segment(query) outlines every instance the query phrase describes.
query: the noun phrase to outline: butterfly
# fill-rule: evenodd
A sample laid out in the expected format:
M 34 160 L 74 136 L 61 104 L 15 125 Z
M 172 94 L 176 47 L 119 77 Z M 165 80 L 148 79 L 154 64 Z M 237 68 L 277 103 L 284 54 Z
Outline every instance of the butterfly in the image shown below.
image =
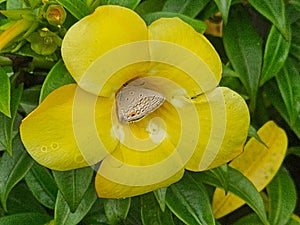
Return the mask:
M 119 91 L 116 96 L 116 109 L 118 118 L 120 122 L 131 122 L 139 120 L 154 111 L 162 105 L 165 100 L 164 96 L 157 92 L 143 87 L 130 85 L 127 85 L 122 87 Z

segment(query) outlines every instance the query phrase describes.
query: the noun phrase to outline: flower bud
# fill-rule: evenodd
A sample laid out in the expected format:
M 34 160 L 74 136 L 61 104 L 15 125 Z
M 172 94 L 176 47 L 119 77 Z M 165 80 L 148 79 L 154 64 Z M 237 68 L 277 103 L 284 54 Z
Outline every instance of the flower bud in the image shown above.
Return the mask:
M 50 31 L 47 29 L 43 29 L 33 33 L 26 39 L 31 43 L 31 46 L 32 50 L 41 55 L 49 55 L 55 52 L 58 47 L 61 46 L 61 42 L 62 42 L 61 38 L 54 33 Z
M 58 5 L 49 5 L 46 11 L 45 16 L 45 17 L 50 25 L 57 26 L 61 26 L 64 22 L 66 18 L 66 12 L 62 6 Z

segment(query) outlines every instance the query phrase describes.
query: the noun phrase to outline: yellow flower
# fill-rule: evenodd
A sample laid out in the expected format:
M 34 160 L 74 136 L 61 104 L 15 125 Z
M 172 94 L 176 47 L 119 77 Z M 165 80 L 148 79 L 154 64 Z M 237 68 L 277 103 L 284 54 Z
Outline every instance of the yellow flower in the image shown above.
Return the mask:
M 50 93 L 36 109 L 21 122 L 21 137 L 26 148 L 32 157 L 41 164 L 55 170 L 69 170 L 95 164 L 101 161 L 95 180 L 96 191 L 100 197 L 113 198 L 122 198 L 142 194 L 174 183 L 182 177 L 184 170 L 201 171 L 224 164 L 241 153 L 247 135 L 249 124 L 249 115 L 247 105 L 239 95 L 228 88 L 218 87 L 222 66 L 218 55 L 213 47 L 203 35 L 198 33 L 190 26 L 177 18 L 165 18 L 157 20 L 147 27 L 145 23 L 134 11 L 118 6 L 100 6 L 95 12 L 76 23 L 68 31 L 62 43 L 62 55 L 66 66 L 77 83 L 63 86 Z M 146 112 L 143 118 L 132 122 L 121 121 L 119 116 L 127 118 L 125 113 L 116 107 L 121 104 L 129 109 L 131 116 L 139 112 L 137 106 L 143 106 Z M 161 105 L 154 109 L 152 100 L 160 96 L 165 99 Z M 126 91 L 130 87 L 132 91 Z

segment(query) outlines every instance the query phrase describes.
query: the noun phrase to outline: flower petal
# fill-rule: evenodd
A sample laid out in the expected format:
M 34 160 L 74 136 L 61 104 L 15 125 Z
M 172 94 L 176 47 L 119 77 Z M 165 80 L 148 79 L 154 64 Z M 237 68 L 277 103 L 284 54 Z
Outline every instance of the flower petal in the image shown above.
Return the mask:
M 185 168 L 194 171 L 199 171 L 219 166 L 229 161 L 241 153 L 248 133 L 250 120 L 248 108 L 245 102 L 240 95 L 229 89 L 224 87 L 219 87 L 211 92 L 200 96 L 195 99 L 195 104 L 198 110 L 200 127 L 200 134 L 196 150 Z
M 279 128 L 273 121 L 269 121 L 258 130 L 258 135 L 266 145 L 264 145 L 254 138 L 251 138 L 246 145 L 243 153 L 232 161 L 229 165 L 243 173 L 255 186 L 258 191 L 262 191 L 272 179 L 275 175 L 283 162 L 287 148 L 287 137 L 283 129 Z M 236 196 L 230 193 L 229 192 L 226 196 L 224 191 L 218 188 L 217 188 L 213 197 L 213 208 L 215 216 L 219 218 L 233 211 L 243 205 L 245 202 Z
M 185 152 L 183 148 L 181 152 L 176 149 L 177 144 L 180 140 L 181 129 L 181 125 L 178 114 L 173 106 L 166 101 L 162 106 L 141 120 L 130 123 L 119 123 L 114 129 L 115 136 L 119 138 L 120 144 L 115 151 L 104 159 L 98 172 L 100 174 L 108 179 L 121 184 L 131 186 L 146 186 L 166 180 L 170 177 L 174 176 L 179 171 L 183 170 L 185 163 L 183 163 L 180 153 Z
M 160 188 L 169 186 L 171 184 L 176 182 L 181 179 L 184 173 L 184 170 L 181 170 L 171 177 L 163 181 L 162 181 L 148 185 L 143 186 L 143 185 L 139 186 L 137 185 L 133 186 L 117 183 L 110 180 L 101 175 L 101 171 L 100 173 L 98 172 L 95 179 L 95 183 L 96 191 L 99 197 L 104 198 L 123 198 L 135 196 L 143 194 Z M 139 174 L 139 170 L 137 169 L 136 168 L 135 173 L 131 174 L 126 174 L 127 170 L 122 170 L 122 168 L 119 168 L 119 173 L 127 177 L 134 176 L 140 177 Z M 157 174 L 148 174 L 152 176 L 152 177 L 158 175 Z M 148 177 L 144 177 L 145 180 Z M 116 168 L 112 168 L 113 170 Z M 101 166 L 100 169 L 98 170 L 101 170 Z
M 99 6 L 95 11 L 95 12 L 79 21 L 69 29 L 64 38 L 62 45 L 62 55 L 67 68 L 78 84 L 87 91 L 96 94 L 94 90 L 89 90 L 91 84 L 97 85 L 98 83 L 94 84 L 97 80 L 107 68 L 98 68 L 97 72 L 87 75 L 85 74 L 87 70 L 97 58 L 104 55 L 114 48 L 132 42 L 148 39 L 148 33 L 146 24 L 135 12 L 127 8 L 114 5 Z M 119 61 L 115 59 L 110 63 L 114 64 L 114 60 Z M 139 50 L 143 53 L 143 48 Z M 109 64 L 104 66 L 110 67 Z
M 201 89 L 198 87 L 198 95 L 199 93 L 211 90 L 217 86 L 221 78 L 222 66 L 219 56 L 211 44 L 202 34 L 198 33 L 189 25 L 178 18 L 162 18 L 152 23 L 149 27 L 149 33 L 150 39 L 161 41 L 161 45 L 155 44 L 152 48 L 151 57 L 155 60 L 159 59 L 163 53 L 163 57 L 172 59 L 175 63 L 173 65 L 181 67 L 180 64 L 184 63 L 189 64 L 192 69 L 195 64 L 190 62 L 191 55 L 196 55 L 200 61 L 207 65 L 206 69 L 203 65 L 200 69 L 197 74 L 188 73 L 194 81 L 201 80 Z M 190 53 L 186 53 L 173 46 L 173 55 L 171 46 L 165 43 L 168 42 L 186 49 Z M 174 76 L 172 78 L 176 83 L 177 79 L 184 80 L 183 77 Z M 181 61 L 181 63 L 176 62 L 176 60 Z M 171 52 L 168 54 L 164 52 Z M 192 85 L 190 88 L 194 88 Z M 182 59 L 186 58 L 186 60 Z
M 110 117 L 111 117 L 110 110 L 113 101 L 107 98 L 101 98 L 90 94 L 82 90 L 75 84 L 69 84 L 61 87 L 50 93 L 40 105 L 30 114 L 23 120 L 20 128 L 21 138 L 29 154 L 38 162 L 44 166 L 56 170 L 66 170 L 78 168 L 93 164 L 104 158 L 109 152 L 114 150 L 118 143 L 118 140 L 109 137 L 110 131 L 112 127 Z M 95 124 L 101 122 L 101 125 Z

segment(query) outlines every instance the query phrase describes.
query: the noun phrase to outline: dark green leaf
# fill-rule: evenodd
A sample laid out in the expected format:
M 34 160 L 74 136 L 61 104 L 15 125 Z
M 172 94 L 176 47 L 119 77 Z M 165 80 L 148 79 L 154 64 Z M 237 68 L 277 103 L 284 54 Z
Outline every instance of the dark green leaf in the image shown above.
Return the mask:
M 259 12 L 273 23 L 287 40 L 289 39 L 289 36 L 287 24 L 285 10 L 285 5 L 284 0 L 263 0 L 265 1 L 257 0 L 249 0 L 249 3 Z
M 44 207 L 41 205 L 39 203 L 32 194 L 25 184 L 20 182 L 11 191 L 7 200 L 7 206 L 8 214 L 13 214 L 29 212 L 42 213 L 47 213 Z
M 89 211 L 95 202 L 97 198 L 93 184 L 91 183 L 88 189 L 85 193 L 82 199 L 75 212 L 72 213 L 68 205 L 60 191 L 59 190 L 58 195 L 56 200 L 55 211 L 55 225 L 71 225 L 78 224 L 84 217 Z
M 178 182 L 170 186 L 167 190 L 166 201 L 167 205 L 174 214 L 184 222 L 187 224 L 192 225 L 207 224 L 211 225 L 215 224 L 213 213 L 211 207 L 210 201 L 205 188 L 201 182 L 195 180 L 192 176 L 187 173 L 185 173 L 184 177 Z
M 284 38 L 277 28 L 273 25 L 269 34 L 265 48 L 263 63 L 262 73 L 260 81 L 260 85 L 262 85 L 267 81 L 276 75 L 280 70 L 284 64 L 287 58 L 289 52 L 291 41 Z M 289 36 L 290 38 L 290 33 Z
M 229 12 L 231 4 L 231 0 L 215 0 L 213 1 L 217 4 L 218 8 L 220 11 L 222 15 L 222 17 L 224 21 L 225 25 L 227 24 Z
M 88 6 L 85 2 L 86 1 L 78 0 L 71 0 L 73 1 L 67 0 L 56 0 L 56 1 L 68 10 L 73 16 L 79 20 L 86 16 L 90 14 L 91 12 Z
M 229 173 L 229 169 L 227 164 L 224 165 L 217 168 L 219 169 L 211 170 L 211 173 L 215 174 L 214 175 L 219 181 L 220 182 L 222 187 L 225 191 L 227 193 L 229 189 L 229 177 L 228 179 Z
M 228 23 L 224 28 L 223 38 L 225 50 L 234 69 L 239 75 L 241 81 L 245 87 L 249 95 L 250 99 L 250 109 L 253 113 L 256 105 L 256 97 L 258 89 L 260 75 L 261 71 L 262 57 L 262 40 L 256 32 L 247 16 L 247 12 L 243 9 L 239 7 L 232 7 L 232 12 L 229 18 Z
M 248 136 L 249 138 L 253 137 L 262 144 L 266 146 L 265 147 L 269 148 L 268 147 L 262 140 L 257 133 L 257 131 L 251 124 L 248 131 Z
M 83 197 L 89 186 L 92 181 L 94 171 L 93 168 L 89 167 L 85 167 L 85 168 L 67 171 L 53 171 L 54 178 L 61 193 L 65 200 L 68 204 L 71 212 L 74 212 L 77 208 L 81 202 Z
M 282 225 L 287 223 L 292 215 L 294 210 L 296 206 L 297 197 L 295 184 L 286 169 L 282 167 L 278 172 L 271 182 L 267 187 L 267 191 L 269 199 L 269 220 L 272 225 Z
M 36 108 L 39 102 L 39 99 L 41 87 L 40 85 L 37 85 L 24 90 L 22 96 L 20 103 L 20 105 L 24 111 L 26 115 L 27 115 Z
M 184 21 L 192 26 L 196 31 L 200 33 L 204 33 L 207 27 L 207 25 L 202 21 L 195 19 L 192 18 L 182 14 L 173 12 L 155 12 L 144 15 L 141 15 L 148 25 L 152 23 L 152 22 L 160 18 L 167 18 L 178 17 Z
M 290 53 L 299 60 L 300 60 L 300 38 L 299 40 L 300 32 L 300 20 L 298 21 L 292 25 L 292 41 Z M 299 12 L 298 14 L 300 14 Z
M 266 215 L 263 201 L 259 193 L 253 184 L 240 172 L 228 166 L 228 191 L 239 197 L 247 203 L 256 213 L 264 224 L 267 225 L 269 224 Z M 222 173 L 222 168 L 217 168 L 212 170 L 200 173 L 194 173 L 192 174 L 195 179 L 216 187 L 223 188 L 222 183 L 219 179 L 215 174 L 214 170 L 221 170 L 217 173 Z
M 156 190 L 155 189 L 154 194 L 156 199 L 160 207 L 163 212 L 165 211 L 165 203 L 166 205 L 165 201 L 167 188 L 161 188 Z
M 35 163 L 25 177 L 25 180 L 28 186 L 33 194 L 36 198 L 41 203 L 45 206 L 51 209 L 54 209 L 58 189 L 54 180 L 51 174 L 48 169 Z
M 109 222 L 113 225 L 122 224 L 122 222 L 124 222 L 128 214 L 131 202 L 131 198 L 127 198 L 125 199 L 104 199 L 104 209 Z
M 234 71 L 229 66 L 222 64 L 222 78 L 225 77 L 232 77 L 239 78 L 239 74 L 238 74 Z
M 259 218 L 256 214 L 250 214 L 240 219 L 235 223 L 233 224 L 236 225 L 263 225 L 263 224 Z
M 296 10 L 300 12 L 300 2 L 296 0 L 290 0 L 289 3 L 289 4 L 293 5 L 295 9 L 298 9 Z
M 138 196 L 134 197 L 132 197 L 131 200 L 130 208 L 128 214 L 126 218 L 125 224 L 128 225 L 142 225 L 141 212 L 141 210 L 140 197 Z
M 186 1 L 178 0 L 167 0 L 164 6 L 162 11 L 173 12 L 183 14 L 188 16 L 192 18 L 196 17 L 202 9 L 206 6 L 209 1 L 210 0 L 184 0 Z
M 299 120 L 300 114 L 300 88 L 299 83 L 300 85 L 300 76 L 299 72 L 296 67 L 291 60 L 288 59 L 282 69 L 278 74 L 276 77 L 276 80 L 282 97 L 288 113 L 289 117 L 290 124 L 293 126 L 295 123 L 298 118 Z
M 8 76 L 4 70 L 0 66 L 0 112 L 1 112 L 8 117 L 12 116 L 11 115 L 10 108 L 10 81 Z
M 40 225 L 45 224 L 51 220 L 52 219 L 49 215 L 38 213 L 20 213 L 22 214 L 17 214 L 6 216 L 0 218 L 0 225 L 23 225 Z
M 31 158 L 25 150 L 22 144 L 19 136 L 16 136 L 13 140 L 13 145 L 14 151 L 11 157 L 6 151 L 3 155 L 0 160 L 0 192 L 1 202 L 4 209 L 7 210 L 6 205 L 6 201 L 9 194 L 12 189 L 26 174 L 30 169 L 33 164 L 33 160 Z
M 101 0 L 101 4 L 104 5 L 120 5 L 131 9 L 135 9 L 140 2 L 142 0 L 121 0 L 123 1 L 117 0 Z
M 17 111 L 20 101 L 22 94 L 23 89 L 23 85 L 21 85 L 17 88 L 11 88 L 11 118 L 9 118 L 4 115 L 0 113 L 0 141 L 1 145 L 5 147 L 6 151 L 10 154 L 12 154 L 12 148 L 13 130 L 15 119 L 16 119 Z
M 295 122 L 293 123 L 290 121 L 288 112 L 286 107 L 280 94 L 280 92 L 275 82 L 268 82 L 266 87 L 265 90 L 266 94 L 270 100 L 271 102 L 280 114 L 289 125 L 293 131 L 294 131 L 298 138 L 300 138 L 300 118 L 297 118 Z
M 300 147 L 290 147 L 289 149 L 288 147 L 287 154 L 288 155 L 292 154 L 298 157 L 300 157 Z
M 109 223 L 106 217 L 103 204 L 103 199 L 100 199 L 98 198 L 93 205 L 91 209 L 82 221 L 83 224 L 88 225 L 109 225 Z
M 202 20 L 210 19 L 212 17 L 218 12 L 219 12 L 219 11 L 218 7 L 214 1 L 209 1 L 209 2 L 206 6 L 204 10 L 203 9 L 197 17 L 198 18 Z
M 141 212 L 143 225 L 174 225 L 172 217 L 172 214 L 169 209 L 166 209 L 163 213 L 159 205 L 157 202 L 153 193 L 152 192 L 141 196 Z
M 166 0 L 146 0 L 142 2 L 142 3 L 137 6 L 135 10 L 138 14 L 143 15 L 153 12 L 161 11 L 164 5 Z
M 47 77 L 44 82 L 41 90 L 40 97 L 39 101 L 42 102 L 47 95 L 51 92 L 58 88 L 58 87 L 62 86 L 66 84 L 74 83 L 74 81 L 73 79 L 64 65 L 62 61 L 63 60 L 61 60 L 56 63 L 56 64 L 51 70 L 48 74 Z
M 298 20 L 300 19 L 300 16 L 299 11 L 293 3 L 293 1 L 289 1 L 287 5 L 286 6 L 286 13 L 289 23 L 292 24 Z M 299 0 L 295 0 L 297 1 Z

